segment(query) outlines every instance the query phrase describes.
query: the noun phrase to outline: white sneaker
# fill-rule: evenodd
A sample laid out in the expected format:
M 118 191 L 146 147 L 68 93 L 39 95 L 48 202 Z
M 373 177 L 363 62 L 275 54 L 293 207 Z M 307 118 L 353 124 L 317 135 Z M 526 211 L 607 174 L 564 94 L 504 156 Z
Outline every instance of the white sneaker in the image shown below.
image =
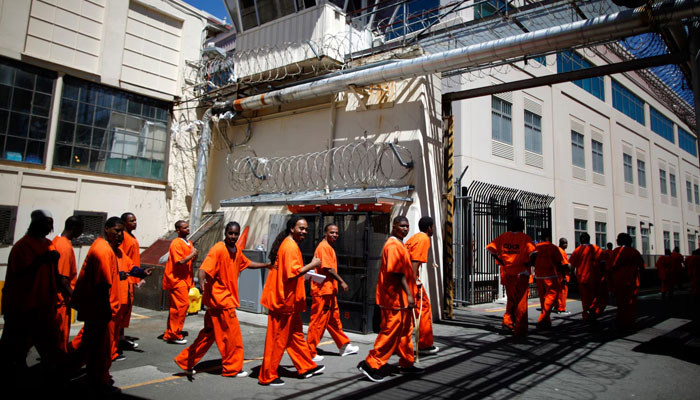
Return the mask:
M 312 360 L 312 361 L 317 362 L 323 361 L 324 357 L 320 355 L 316 355 Z
M 167 343 L 171 344 L 175 344 L 182 345 L 187 344 L 187 339 L 183 338 L 177 339 L 168 340 Z
M 248 371 L 242 371 L 235 375 L 236 378 L 240 378 L 247 377 L 249 375 Z
M 351 343 L 347 343 L 347 344 L 340 348 L 339 351 L 339 355 L 342 357 L 358 353 L 359 349 L 359 346 L 352 345 Z

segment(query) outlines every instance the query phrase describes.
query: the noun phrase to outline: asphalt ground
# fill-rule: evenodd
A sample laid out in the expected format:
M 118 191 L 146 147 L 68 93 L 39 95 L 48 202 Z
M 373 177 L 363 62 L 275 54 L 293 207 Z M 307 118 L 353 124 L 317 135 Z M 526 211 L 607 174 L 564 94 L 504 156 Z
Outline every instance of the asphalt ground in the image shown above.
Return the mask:
M 264 387 L 257 384 L 257 376 L 263 355 L 267 316 L 238 311 L 246 354 L 243 368 L 251 374 L 244 378 L 226 378 L 221 376 L 220 356 L 215 344 L 196 368 L 197 373 L 190 378 L 174 364 L 173 359 L 185 346 L 168 344 L 158 338 L 164 329 L 168 313 L 135 308 L 127 335 L 138 338 L 139 347 L 134 351 L 125 351 L 126 360 L 114 362 L 111 371 L 115 384 L 122 389 L 121 398 L 167 399 L 228 398 L 280 399 L 353 398 L 386 399 L 612 399 L 698 399 L 700 391 L 700 330 L 696 310 L 688 291 L 681 291 L 673 299 L 664 300 L 654 291 L 640 294 L 637 332 L 629 335 L 618 333 L 614 327 L 615 307 L 610 305 L 596 326 L 581 322 L 580 301 L 571 298 L 567 305 L 571 315 L 554 315 L 552 330 L 538 331 L 535 327 L 540 301 L 532 300 L 529 305 L 529 336 L 523 340 L 504 334 L 500 328 L 504 305 L 495 303 L 455 309 L 455 319 L 434 324 L 435 344 L 441 348 L 438 354 L 421 357 L 417 365 L 426 369 L 423 375 L 404 376 L 398 373 L 396 356 L 392 357 L 388 371 L 394 374 L 383 382 L 373 383 L 355 368 L 372 347 L 376 335 L 348 334 L 352 342 L 360 347 L 359 355 L 340 357 L 332 340 L 326 335 L 321 342 L 319 354 L 324 355 L 325 373 L 309 379 L 299 379 L 287 354 L 282 360 L 279 372 L 286 385 L 278 387 Z M 12 386 L 19 386 L 25 395 L 44 394 L 85 397 L 89 395 L 83 377 L 78 376 L 66 386 L 52 387 L 44 384 L 39 373 L 37 354 L 33 349 L 26 360 L 30 367 L 25 380 L 0 386 L 6 394 Z M 187 317 L 185 327 L 190 343 L 203 325 L 203 312 Z M 70 328 L 74 335 L 82 325 L 78 323 Z

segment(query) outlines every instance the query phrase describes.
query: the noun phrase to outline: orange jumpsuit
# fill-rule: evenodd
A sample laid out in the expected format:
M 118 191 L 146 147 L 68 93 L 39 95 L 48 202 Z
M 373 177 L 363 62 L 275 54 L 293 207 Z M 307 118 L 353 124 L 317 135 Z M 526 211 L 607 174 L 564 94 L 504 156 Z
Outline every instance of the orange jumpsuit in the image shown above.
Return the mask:
M 124 280 L 120 280 L 119 284 L 118 295 L 120 305 L 117 314 L 113 319 L 112 346 L 112 359 L 118 356 L 118 346 L 122 331 L 124 326 L 128 325 L 128 320 L 130 316 L 133 297 L 133 284 L 129 281 L 130 277 L 128 277 Z M 117 257 L 118 272 L 129 272 L 135 265 L 131 259 L 124 253 L 120 247 L 114 252 Z M 124 232 L 124 237 L 128 234 Z
M 691 285 L 691 291 L 692 295 L 696 297 L 700 295 L 700 287 L 699 283 L 700 279 L 700 256 L 691 255 L 685 258 L 685 263 L 688 270 L 688 274 L 690 279 Z
M 169 313 L 166 330 L 163 336 L 163 340 L 167 341 L 172 340 L 177 340 L 182 338 L 182 330 L 187 313 L 189 302 L 189 291 L 194 285 L 192 263 L 193 265 L 193 258 L 185 264 L 180 264 L 177 262 L 190 255 L 193 249 L 193 244 L 185 239 L 177 237 L 172 241 L 169 250 L 169 256 L 165 267 L 163 279 L 163 289 L 169 290 Z
M 59 360 L 59 333 L 56 321 L 57 298 L 56 276 L 57 266 L 48 261 L 40 260 L 47 252 L 56 249 L 48 239 L 25 235 L 12 248 L 9 255 L 5 283 L 2 292 L 2 311 L 5 323 L 0 341 L 0 355 L 3 363 L 11 373 L 16 368 L 26 367 L 26 356 L 31 347 L 35 346 L 41 357 L 43 363 L 54 366 Z
M 600 289 L 601 279 L 601 274 L 599 261 L 603 251 L 597 245 L 591 244 L 582 244 L 575 249 L 570 258 L 570 262 L 575 271 L 576 277 L 581 298 L 582 308 L 582 316 L 583 320 L 589 320 L 589 318 L 596 318 L 600 309 L 599 301 L 596 296 Z
M 312 360 L 308 345 L 304 337 L 303 328 L 300 313 L 305 310 L 306 297 L 303 278 L 298 277 L 301 269 L 304 265 L 302 255 L 298 245 L 291 237 L 286 237 L 280 245 L 275 265 L 268 274 L 261 298 L 261 304 L 269 310 L 263 361 L 258 378 L 260 384 L 268 384 L 279 377 L 277 370 L 285 349 L 300 375 L 302 375 L 317 366 Z
M 559 247 L 549 242 L 541 242 L 536 245 L 537 255 L 534 266 L 534 272 L 536 277 L 541 309 L 537 324 L 541 327 L 547 327 L 551 326 L 551 311 L 560 291 L 560 279 L 557 273 L 557 265 L 562 264 L 562 256 Z
M 215 342 L 222 357 L 222 376 L 235 376 L 243 369 L 244 351 L 240 327 L 236 314 L 236 308 L 240 307 L 238 292 L 238 280 L 240 272 L 246 269 L 250 265 L 250 261 L 239 249 L 232 257 L 225 243 L 221 241 L 214 245 L 199 268 L 207 274 L 206 283 L 204 287 L 202 301 L 206 308 L 204 319 L 204 326 L 192 344 L 181 352 L 175 359 L 176 364 L 185 370 L 191 370 L 207 352 Z
M 625 330 L 634 330 L 636 319 L 636 299 L 640 282 L 641 270 L 645 268 L 645 264 L 643 258 L 637 250 L 631 247 L 626 246 L 622 246 L 613 250 L 611 266 L 610 271 L 611 283 L 610 287 L 616 296 L 617 304 L 617 308 L 616 321 L 618 328 Z
M 415 318 L 420 318 L 418 327 L 419 331 L 419 336 L 418 349 L 428 349 L 433 346 L 432 311 L 430 301 L 424 285 L 418 286 L 414 296 L 416 307 L 414 311 Z M 412 262 L 427 263 L 430 246 L 430 238 L 425 232 L 419 232 L 411 237 L 406 243 L 406 246 L 409 251 Z
M 676 252 L 672 252 L 671 256 L 672 260 L 673 268 L 674 281 L 680 290 L 682 285 L 683 277 L 683 264 L 684 258 L 680 253 Z
M 333 277 L 327 274 L 326 270 L 331 269 L 337 272 L 337 260 L 335 251 L 326 240 L 322 240 L 315 250 L 314 257 L 321 259 L 321 266 L 316 268 L 316 272 L 328 276 L 323 282 L 318 283 L 312 280 L 310 284 L 312 300 L 312 304 L 310 320 L 307 333 L 307 340 L 311 356 L 315 357 L 317 354 L 316 348 L 322 337 L 326 328 L 339 349 L 350 341 L 342 329 L 342 325 L 339 314 L 339 308 L 337 303 L 338 283 Z
M 503 264 L 501 274 L 506 291 L 507 299 L 506 309 L 503 318 L 503 325 L 513 330 L 515 335 L 527 335 L 527 301 L 529 289 L 530 270 L 525 265 L 531 254 L 537 251 L 530 236 L 522 232 L 504 232 L 485 247 L 490 252 L 498 257 Z
M 117 255 L 107 241 L 100 237 L 95 240 L 91 246 L 85 259 L 78 278 L 71 302 L 72 307 L 78 311 L 77 319 L 85 322 L 81 339 L 75 338 L 82 342 L 76 349 L 75 357 L 81 365 L 84 360 L 87 365 L 87 373 L 89 378 L 102 385 L 110 385 L 110 376 L 109 371 L 112 361 L 112 347 L 114 327 L 114 320 L 120 308 L 119 291 L 120 286 Z M 72 344 L 77 344 L 75 339 Z
M 140 246 L 138 240 L 131 233 L 124 231 L 123 236 L 124 238 L 120 248 L 131 260 L 134 266 L 141 267 L 140 258 Z M 120 329 L 120 336 L 122 336 L 124 329 L 129 327 L 131 314 L 133 305 L 134 293 L 134 285 L 138 284 L 141 280 L 140 278 L 132 277 L 128 277 L 125 282 L 128 283 L 128 292 L 129 296 L 127 305 Z
M 77 265 L 72 244 L 70 240 L 59 235 L 53 239 L 52 243 L 60 255 L 58 263 L 58 275 L 69 280 L 71 289 L 74 289 L 77 281 Z M 59 331 L 59 349 L 66 354 L 68 350 L 68 342 L 70 333 L 71 313 L 71 308 L 69 305 L 70 298 L 67 298 L 60 289 L 57 293 L 58 298 L 57 307 L 56 320 Z
M 568 295 L 568 282 L 570 282 L 570 272 L 561 270 L 563 271 L 558 271 L 559 278 L 560 288 L 557 299 L 553 307 L 555 307 L 561 312 L 566 312 L 566 306 Z M 562 265 L 569 264 L 569 260 L 565 250 L 558 246 L 562 259 Z
M 674 268 L 672 256 L 668 255 L 663 255 L 658 258 L 655 264 L 657 271 L 661 284 L 661 293 L 664 294 L 668 292 L 672 296 L 675 288 L 675 275 L 673 269 Z
M 392 236 L 386 241 L 382 253 L 381 265 L 378 278 L 376 292 L 376 301 L 381 310 L 381 327 L 374 344 L 365 361 L 371 368 L 378 369 L 385 365 L 394 353 L 398 351 L 400 367 L 405 368 L 411 367 L 414 362 L 414 352 L 412 340 L 413 322 L 412 311 L 408 307 L 408 299 L 401 283 L 400 273 L 405 276 L 411 293 L 416 293 L 415 281 L 409 252 L 401 241 Z

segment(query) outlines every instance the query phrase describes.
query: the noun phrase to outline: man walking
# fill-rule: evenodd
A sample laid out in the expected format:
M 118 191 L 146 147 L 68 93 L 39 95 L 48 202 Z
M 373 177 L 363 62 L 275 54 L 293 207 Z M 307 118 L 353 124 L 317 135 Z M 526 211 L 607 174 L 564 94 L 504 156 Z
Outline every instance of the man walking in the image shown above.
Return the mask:
M 189 225 L 186 221 L 180 220 L 175 223 L 175 227 L 178 237 L 171 242 L 168 259 L 166 265 L 163 278 L 163 289 L 169 290 L 169 313 L 166 330 L 162 339 L 171 344 L 186 344 L 187 340 L 182 336 L 182 331 L 189 304 L 189 289 L 194 286 L 193 273 L 193 263 L 198 254 L 197 250 L 187 238 L 190 233 Z

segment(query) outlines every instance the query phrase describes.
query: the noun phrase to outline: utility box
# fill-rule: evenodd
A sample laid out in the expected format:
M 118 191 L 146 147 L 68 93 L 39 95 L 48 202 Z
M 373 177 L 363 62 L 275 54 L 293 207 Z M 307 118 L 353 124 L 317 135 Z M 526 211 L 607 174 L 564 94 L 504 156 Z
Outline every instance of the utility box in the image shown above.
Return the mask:
M 267 268 L 261 268 L 259 269 L 246 269 L 240 273 L 238 283 L 239 292 L 240 310 L 261 314 L 265 310 L 260 303 L 261 296 L 268 270 Z M 266 262 L 267 256 L 267 252 L 263 250 L 246 250 L 242 251 L 246 257 L 252 261 L 259 262 Z

